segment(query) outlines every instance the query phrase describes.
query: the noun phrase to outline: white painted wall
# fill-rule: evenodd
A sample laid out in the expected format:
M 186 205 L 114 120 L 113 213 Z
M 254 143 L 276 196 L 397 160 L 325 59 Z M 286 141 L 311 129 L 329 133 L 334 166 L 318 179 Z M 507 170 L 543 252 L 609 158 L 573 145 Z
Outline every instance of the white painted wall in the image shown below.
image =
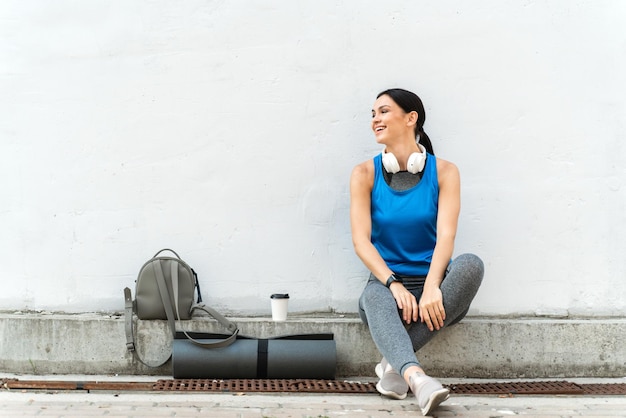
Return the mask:
M 0 310 L 120 311 L 123 305 L 122 288 L 132 285 L 141 264 L 162 247 L 173 247 L 199 272 L 206 301 L 222 311 L 241 314 L 269 314 L 269 294 L 288 291 L 291 311 L 354 311 L 367 274 L 352 250 L 348 214 L 348 180 L 352 167 L 380 151 L 369 130 L 370 108 L 379 90 L 399 86 L 418 92 L 427 106 L 426 128 L 440 157 L 456 162 L 462 172 L 463 204 L 456 253 L 475 252 L 484 259 L 487 270 L 484 284 L 473 306 L 472 315 L 626 315 L 626 147 L 626 30 L 626 2 L 614 1 L 304 1 L 36 1 L 8 0 L 0 2 L 0 203 Z

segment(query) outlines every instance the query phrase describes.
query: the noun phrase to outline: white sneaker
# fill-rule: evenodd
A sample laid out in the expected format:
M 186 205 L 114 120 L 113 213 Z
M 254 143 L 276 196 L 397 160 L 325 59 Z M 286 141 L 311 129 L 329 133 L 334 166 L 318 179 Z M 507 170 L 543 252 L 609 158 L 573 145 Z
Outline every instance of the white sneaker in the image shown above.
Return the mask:
M 429 376 L 417 372 L 410 376 L 410 387 L 416 398 L 423 415 L 427 415 L 436 408 L 443 402 L 449 398 L 449 390 L 443 387 L 440 382 Z
M 408 386 L 403 377 L 389 365 L 385 358 L 382 358 L 381 362 L 376 365 L 375 371 L 380 380 L 376 385 L 378 392 L 385 396 L 395 399 L 401 400 L 407 398 Z

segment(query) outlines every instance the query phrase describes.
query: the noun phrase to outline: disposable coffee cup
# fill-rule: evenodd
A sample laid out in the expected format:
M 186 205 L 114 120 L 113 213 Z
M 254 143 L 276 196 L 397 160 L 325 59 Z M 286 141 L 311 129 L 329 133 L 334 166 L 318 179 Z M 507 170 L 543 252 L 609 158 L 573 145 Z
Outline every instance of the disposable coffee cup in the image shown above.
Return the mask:
M 271 298 L 271 303 L 272 319 L 275 321 L 285 321 L 287 317 L 287 311 L 289 296 L 288 294 L 272 294 L 270 298 Z

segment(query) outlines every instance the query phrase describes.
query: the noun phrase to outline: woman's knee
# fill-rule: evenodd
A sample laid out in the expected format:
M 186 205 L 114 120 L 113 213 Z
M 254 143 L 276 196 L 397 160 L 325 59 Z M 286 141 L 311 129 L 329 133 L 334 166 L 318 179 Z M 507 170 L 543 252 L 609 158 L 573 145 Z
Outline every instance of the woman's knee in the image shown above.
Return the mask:
M 380 303 L 380 299 L 385 297 L 384 290 L 388 290 L 384 286 L 380 286 L 375 283 L 369 282 L 363 290 L 359 300 L 359 306 L 362 310 L 367 311 L 368 307 L 377 305 Z
M 444 301 L 446 297 L 454 299 L 459 298 L 468 299 L 472 300 L 482 283 L 484 272 L 484 265 L 481 259 L 473 254 L 462 254 L 453 260 L 451 264 L 448 272 L 442 284 L 442 291 L 444 291 Z
M 470 253 L 466 253 L 459 256 L 453 260 L 451 268 L 457 268 L 467 273 L 471 276 L 481 282 L 484 275 L 484 264 L 480 257 Z
M 460 315 L 453 319 L 447 324 L 445 326 L 447 327 L 452 326 L 458 324 L 461 320 L 465 318 L 465 317 L 469 311 L 469 307 L 463 311 Z
M 383 285 L 378 282 L 369 282 L 364 289 L 359 299 L 359 314 L 364 323 L 368 323 L 368 317 L 372 315 L 377 315 L 382 313 L 389 307 L 396 308 L 396 303 L 390 291 Z

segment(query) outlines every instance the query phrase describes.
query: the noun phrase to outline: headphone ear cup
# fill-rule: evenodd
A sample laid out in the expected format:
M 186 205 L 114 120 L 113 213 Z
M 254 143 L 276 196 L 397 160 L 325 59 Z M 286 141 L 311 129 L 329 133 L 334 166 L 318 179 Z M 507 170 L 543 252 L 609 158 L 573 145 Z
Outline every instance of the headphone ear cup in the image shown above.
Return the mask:
M 411 154 L 407 162 L 407 171 L 413 174 L 423 171 L 425 165 L 426 157 L 426 151 L 424 147 L 420 144 L 418 145 L 422 152 L 419 153 L 417 152 Z
M 392 173 L 393 174 L 398 173 L 400 169 L 399 164 L 394 154 L 387 152 L 383 151 L 382 154 L 382 162 L 385 169 L 388 173 Z
M 424 153 L 413 153 L 409 158 L 407 164 L 407 169 L 410 173 L 415 174 L 420 172 L 424 169 L 426 157 Z

